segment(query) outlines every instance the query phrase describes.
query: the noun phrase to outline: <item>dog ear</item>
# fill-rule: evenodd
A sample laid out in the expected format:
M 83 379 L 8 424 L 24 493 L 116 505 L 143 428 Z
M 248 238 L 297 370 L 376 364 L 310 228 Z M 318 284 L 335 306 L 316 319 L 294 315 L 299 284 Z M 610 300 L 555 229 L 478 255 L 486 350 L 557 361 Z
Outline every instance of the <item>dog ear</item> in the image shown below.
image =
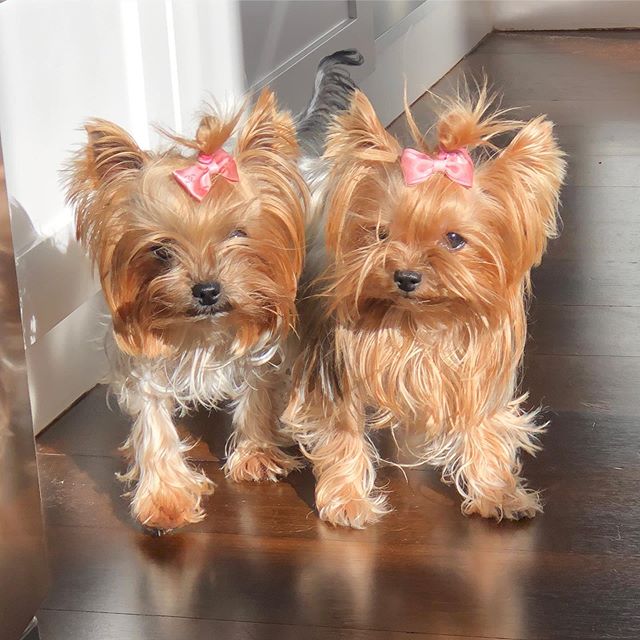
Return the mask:
M 395 162 L 400 154 L 400 145 L 384 128 L 368 98 L 361 91 L 355 90 L 352 99 L 350 109 L 337 117 L 329 130 L 325 158 L 343 158 L 358 159 L 368 162 Z
M 147 155 L 140 149 L 131 136 L 118 126 L 106 120 L 95 119 L 84 124 L 88 135 L 88 142 L 86 148 L 88 168 L 97 182 L 106 182 L 122 174 L 140 170 L 144 165 Z
M 278 110 L 273 92 L 264 88 L 244 124 L 236 145 L 236 153 L 239 167 L 250 172 L 254 184 L 258 186 L 262 220 L 269 231 L 270 243 L 279 250 L 271 263 L 279 269 L 283 277 L 294 290 L 301 270 L 304 251 L 303 211 L 308 198 L 308 190 L 297 168 L 297 160 L 299 153 L 294 123 L 289 113 Z
M 304 256 L 304 236 L 303 213 L 308 197 L 308 190 L 297 168 L 298 148 L 294 123 L 290 115 L 278 109 L 273 93 L 265 88 L 260 95 L 243 125 L 237 140 L 234 153 L 239 168 L 240 180 L 239 189 L 246 188 L 248 196 L 259 205 L 261 231 L 253 241 L 264 243 L 264 255 L 269 257 L 264 267 L 278 285 L 270 299 L 274 305 L 268 314 L 268 323 L 258 326 L 256 319 L 248 316 L 244 328 L 239 330 L 233 348 L 236 353 L 242 353 L 252 345 L 265 330 L 286 333 L 295 322 L 295 296 Z
M 239 156 L 245 154 L 248 161 L 256 152 L 266 152 L 290 159 L 296 159 L 299 154 L 295 126 L 289 113 L 278 109 L 275 97 L 272 91 L 264 89 L 261 93 L 248 118 L 240 134 L 236 148 L 236 152 Z
M 559 202 L 559 193 L 565 174 L 566 165 L 564 156 L 553 135 L 553 124 L 541 116 L 527 123 L 502 152 L 478 168 L 478 181 L 482 188 L 498 203 L 514 232 L 509 245 L 524 272 L 539 263 L 546 248 L 547 240 L 557 234 L 556 214 Z
M 389 189 L 389 172 L 400 175 L 397 161 L 401 152 L 400 144 L 385 130 L 369 100 L 361 91 L 355 91 L 349 110 L 339 115 L 330 128 L 325 155 L 332 165 L 332 177 L 329 181 L 328 206 L 329 213 L 325 230 L 325 239 L 329 250 L 333 252 L 337 260 L 341 259 L 345 246 L 343 242 L 344 238 L 353 239 L 357 237 L 349 231 L 350 225 L 361 228 L 362 220 L 370 218 L 384 199 Z
M 157 293 L 149 287 L 149 280 L 153 277 L 155 268 L 154 261 L 145 250 L 136 249 L 136 233 L 125 233 L 115 246 L 100 255 L 98 262 L 104 296 L 112 316 L 113 330 L 116 342 L 121 351 L 133 357 L 157 358 L 170 355 L 175 349 L 167 344 L 157 323 Z
M 122 227 L 119 216 L 113 212 L 115 203 L 120 201 L 132 179 L 137 176 L 148 157 L 125 131 L 116 125 L 105 120 L 93 119 L 84 124 L 89 140 L 72 157 L 63 171 L 63 177 L 66 183 L 67 201 L 75 210 L 77 238 L 86 246 L 93 261 L 100 262 L 102 256 L 110 251 L 120 235 Z

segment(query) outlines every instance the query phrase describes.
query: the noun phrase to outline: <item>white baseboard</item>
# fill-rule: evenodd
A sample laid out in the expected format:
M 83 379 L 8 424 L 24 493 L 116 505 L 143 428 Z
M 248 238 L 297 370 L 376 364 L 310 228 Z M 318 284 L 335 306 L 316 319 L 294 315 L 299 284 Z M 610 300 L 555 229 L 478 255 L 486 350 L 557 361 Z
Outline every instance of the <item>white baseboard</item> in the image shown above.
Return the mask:
M 100 292 L 88 300 L 32 345 L 27 345 L 26 352 L 34 430 L 36 434 L 42 430 L 79 397 L 105 378 L 107 366 L 102 339 L 96 339 L 96 327 L 107 318 L 106 306 Z
M 404 87 L 406 77 L 407 93 L 410 103 L 414 101 L 445 74 L 492 30 L 492 4 L 488 2 L 469 2 L 462 0 L 429 0 L 376 40 L 376 66 L 374 71 L 359 84 L 371 100 L 383 124 L 388 125 L 402 112 Z
M 47 335 L 55 326 L 88 300 L 100 290 L 100 284 L 97 278 L 92 272 L 90 262 L 81 246 L 74 239 L 74 225 L 70 222 L 67 226 L 34 244 L 16 258 L 25 340 L 26 346 L 31 346 Z

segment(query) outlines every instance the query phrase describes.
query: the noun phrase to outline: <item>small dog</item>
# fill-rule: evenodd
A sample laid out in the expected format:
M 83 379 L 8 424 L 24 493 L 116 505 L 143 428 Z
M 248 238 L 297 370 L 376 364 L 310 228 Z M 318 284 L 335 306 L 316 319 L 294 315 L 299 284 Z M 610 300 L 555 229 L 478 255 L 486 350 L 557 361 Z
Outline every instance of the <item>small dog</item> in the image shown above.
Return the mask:
M 186 155 L 175 147 L 159 154 L 142 151 L 125 131 L 111 123 L 97 119 L 87 124 L 88 144 L 78 152 L 69 169 L 68 199 L 77 212 L 77 234 L 96 265 L 112 318 L 113 384 L 121 406 L 135 422 L 125 446 L 132 464 L 123 479 L 136 485 L 132 492 L 132 515 L 150 529 L 169 530 L 204 518 L 201 497 L 212 492 L 214 484 L 184 458 L 189 446 L 179 438 L 173 419 L 176 410 L 183 413 L 198 405 L 213 409 L 228 401 L 233 411 L 234 432 L 229 442 L 225 472 L 233 481 L 275 480 L 297 466 L 296 460 L 278 448 L 283 442 L 278 418 L 286 398 L 286 340 L 296 318 L 295 298 L 304 255 L 303 214 L 308 193 L 297 167 L 299 154 L 294 123 L 289 114 L 278 110 L 273 94 L 265 89 L 241 128 L 232 153 L 224 150 L 239 123 L 241 112 L 228 119 L 211 112 L 202 118 L 194 141 L 172 135 L 173 141 L 190 152 Z
M 505 113 L 491 109 L 492 99 L 481 86 L 477 98 L 457 97 L 446 102 L 437 122 L 436 148 L 429 148 L 407 108 L 406 112 L 416 149 L 405 149 L 384 129 L 365 95 L 355 92 L 350 110 L 339 115 L 330 129 L 324 159 L 312 166 L 312 217 L 305 279 L 312 282 L 310 295 L 301 308 L 305 347 L 294 368 L 294 389 L 283 419 L 313 465 L 317 482 L 315 502 L 321 518 L 333 524 L 361 528 L 387 512 L 386 496 L 375 486 L 376 451 L 366 431 L 402 425 L 420 436 L 420 459 L 443 468 L 443 481 L 454 483 L 463 498 L 462 512 L 496 519 L 530 517 L 542 509 L 539 498 L 521 476 L 520 451 L 535 453 L 542 427 L 535 424 L 536 411 L 528 413 L 521 408 L 526 395 L 517 395 L 517 380 L 526 337 L 526 302 L 530 289 L 530 269 L 541 261 L 548 239 L 556 234 L 556 212 L 566 164 L 552 133 L 552 124 L 542 116 L 525 123 L 505 119 Z M 500 151 L 491 140 L 508 132 L 516 137 Z

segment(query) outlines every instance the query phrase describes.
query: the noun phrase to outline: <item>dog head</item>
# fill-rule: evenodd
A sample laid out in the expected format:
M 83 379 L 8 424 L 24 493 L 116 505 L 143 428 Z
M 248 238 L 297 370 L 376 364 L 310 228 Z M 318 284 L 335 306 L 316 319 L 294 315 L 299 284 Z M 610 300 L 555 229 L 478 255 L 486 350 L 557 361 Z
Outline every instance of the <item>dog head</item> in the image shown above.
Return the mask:
M 204 340 L 220 331 L 232 335 L 232 351 L 238 355 L 265 341 L 283 336 L 294 322 L 296 287 L 302 264 L 304 243 L 302 216 L 306 190 L 296 167 L 298 151 L 291 116 L 278 110 L 272 93 L 264 90 L 239 133 L 231 156 L 221 152 L 231 163 L 235 175 L 205 171 L 206 188 L 197 199 L 177 177 L 193 168 L 203 169 L 201 161 L 216 155 L 237 127 L 241 113 L 226 119 L 212 113 L 203 116 L 194 140 L 171 136 L 186 152 L 176 147 L 161 153 L 143 152 L 126 132 L 112 123 L 96 119 L 87 124 L 88 142 L 77 154 L 69 170 L 68 198 L 76 210 L 77 234 L 96 264 L 120 349 L 133 356 L 165 357 L 190 340 Z
M 541 261 L 548 239 L 556 233 L 556 212 L 565 163 L 552 133 L 552 124 L 541 116 L 527 123 L 506 120 L 503 113 L 490 111 L 491 99 L 483 87 L 475 100 L 458 97 L 448 102 L 437 120 L 435 149 L 429 149 L 407 109 L 407 116 L 417 149 L 411 152 L 421 162 L 426 162 L 433 170 L 409 177 L 403 152 L 398 142 L 386 132 L 363 93 L 355 94 L 350 111 L 337 119 L 329 138 L 326 155 L 332 165 L 326 241 L 334 259 L 331 273 L 333 309 L 349 316 L 394 310 L 407 314 L 430 314 L 444 319 L 471 313 L 487 318 L 506 312 L 527 287 L 530 269 Z M 469 167 L 472 183 L 462 184 L 445 171 L 445 159 L 455 156 L 472 162 L 467 150 L 491 150 Z M 501 151 L 492 144 L 493 137 L 515 131 L 515 137 Z

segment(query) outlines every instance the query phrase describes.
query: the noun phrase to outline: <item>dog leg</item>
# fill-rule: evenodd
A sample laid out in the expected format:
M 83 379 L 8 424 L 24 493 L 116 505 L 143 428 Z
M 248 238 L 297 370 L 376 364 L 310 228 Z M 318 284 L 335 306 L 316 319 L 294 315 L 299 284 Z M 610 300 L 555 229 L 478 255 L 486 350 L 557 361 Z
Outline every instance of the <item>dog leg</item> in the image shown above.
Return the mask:
M 227 445 L 228 457 L 225 467 L 226 476 L 235 482 L 250 481 L 276 481 L 280 478 L 286 477 L 290 471 L 300 468 L 300 461 L 281 450 L 281 446 L 288 444 L 283 437 L 279 420 L 280 410 L 278 402 L 282 386 L 274 379 L 271 384 L 262 384 L 257 388 L 251 388 L 240 398 L 233 415 L 234 432 Z
M 366 437 L 364 429 L 365 421 L 363 412 L 345 405 L 336 408 L 330 423 L 324 424 L 309 437 L 300 439 L 307 456 L 312 462 L 317 482 L 315 495 L 316 503 L 320 518 L 332 524 L 356 528 L 363 528 L 367 525 L 375 522 L 388 511 L 385 495 L 375 488 L 375 462 L 377 454 L 373 446 Z
M 130 457 L 129 471 L 120 478 L 135 485 L 131 493 L 131 510 L 134 517 L 143 525 L 152 529 L 169 530 L 202 520 L 205 516 L 201 503 L 202 496 L 213 492 L 214 485 L 204 474 L 191 466 L 184 457 L 189 445 L 181 441 L 172 418 L 173 403 L 167 398 L 154 395 L 152 391 L 140 387 L 148 386 L 146 382 L 138 385 L 138 393 L 127 398 L 134 421 L 133 429 L 123 448 Z
M 520 412 L 514 403 L 481 422 L 476 428 L 467 431 L 461 439 L 453 472 L 443 474 L 452 478 L 463 498 L 462 510 L 465 515 L 477 514 L 486 518 L 515 520 L 534 517 L 542 508 L 538 492 L 527 488 L 525 479 L 520 476 L 522 465 L 519 458 L 521 450 L 533 454 L 539 449 L 535 437 L 545 428 L 534 425 L 534 415 Z

